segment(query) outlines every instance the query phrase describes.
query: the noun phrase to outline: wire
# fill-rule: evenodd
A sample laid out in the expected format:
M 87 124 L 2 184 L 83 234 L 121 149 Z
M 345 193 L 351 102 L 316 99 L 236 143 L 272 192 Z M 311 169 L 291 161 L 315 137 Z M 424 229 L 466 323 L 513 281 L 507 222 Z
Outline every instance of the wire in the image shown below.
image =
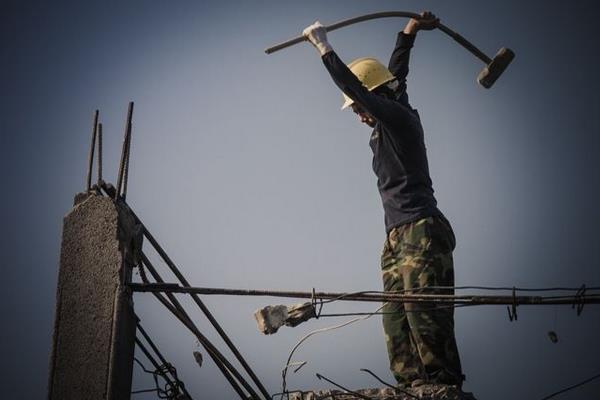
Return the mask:
M 140 360 L 134 357 L 134 361 L 141 367 L 144 372 L 153 376 L 155 388 L 151 389 L 145 389 L 132 391 L 131 394 L 138 394 L 143 393 L 156 392 L 158 397 L 161 399 L 176 400 L 178 395 L 181 393 L 179 388 L 182 383 L 178 380 L 174 384 L 167 376 L 167 371 L 176 377 L 176 372 L 174 367 L 170 364 L 163 364 L 153 371 L 148 369 L 142 364 Z M 162 388 L 158 381 L 159 376 L 165 380 L 164 388 Z
M 299 346 L 309 338 L 316 334 L 330 331 L 341 328 L 356 322 L 367 319 L 379 312 L 382 308 L 388 304 L 387 302 L 382 305 L 374 312 L 362 317 L 356 318 L 337 325 L 332 326 L 315 330 L 309 333 L 300 339 L 292 349 L 289 355 L 287 360 L 286 365 L 282 371 L 282 393 L 286 393 L 287 381 L 286 383 L 287 372 L 289 367 L 295 365 L 295 363 L 291 363 L 291 360 L 295 351 L 299 348 Z
M 200 331 L 179 302 L 172 293 L 166 293 L 168 300 L 163 297 L 160 293 L 155 293 L 155 297 L 187 328 L 193 333 L 207 351 L 211 358 L 235 391 L 237 392 L 241 399 L 247 399 L 248 397 L 240 387 L 241 384 L 249 393 L 252 399 L 260 399 L 254 390 L 248 383 L 240 373 Z M 149 259 L 142 253 L 142 261 L 157 282 L 163 282 L 162 278 L 154 268 Z
M 159 392 L 157 391 L 161 389 L 154 388 L 156 389 L 147 389 L 132 391 L 131 394 L 137 394 L 153 392 Z
M 378 381 L 384 385 L 392 389 L 397 393 L 399 392 L 416 399 L 420 399 L 419 398 L 411 393 L 396 386 L 394 386 L 386 382 L 379 377 L 374 373 L 368 369 L 360 369 L 360 371 L 366 372 L 372 376 Z
M 202 301 L 199 296 L 195 294 L 191 294 L 192 299 L 201 310 L 206 317 L 238 361 L 254 383 L 265 399 L 270 398 L 270 394 L 245 359 L 207 307 Z M 135 213 L 129 208 L 131 213 L 139 224 L 142 226 L 145 237 L 183 286 L 189 287 L 190 285 L 175 264 L 160 245 Z M 228 364 L 227 368 L 250 394 L 255 398 L 260 398 L 241 375 L 227 360 L 223 360 Z M 202 341 L 209 343 L 208 339 Z M 228 377 L 228 379 L 232 385 L 234 385 Z
M 310 298 L 314 306 L 341 300 L 348 301 L 363 301 L 380 302 L 384 301 L 406 303 L 427 303 L 431 302 L 446 303 L 458 303 L 506 305 L 519 304 L 528 305 L 575 304 L 580 313 L 583 304 L 595 304 L 600 303 L 600 293 L 596 292 L 587 295 L 581 289 L 571 295 L 550 296 L 546 297 L 538 295 L 528 296 L 521 295 L 516 298 L 517 288 L 513 288 L 510 294 L 495 296 L 480 294 L 470 294 L 454 295 L 452 287 L 438 287 L 410 288 L 399 291 L 363 291 L 351 293 L 304 292 L 216 288 L 181 286 L 177 284 L 167 284 L 163 283 L 150 285 L 133 283 L 128 286 L 135 292 L 144 292 L 185 293 L 193 296 L 202 295 L 225 295 L 260 296 L 303 298 Z M 447 293 L 442 292 L 442 288 L 446 289 Z M 427 292 L 435 289 L 436 293 Z M 501 290 L 506 288 L 495 288 Z
M 479 286 L 456 286 L 452 287 L 440 286 L 423 287 L 422 289 L 434 289 L 436 290 L 441 289 L 468 290 L 477 290 L 500 291 L 512 291 L 514 287 L 501 287 Z M 581 289 L 581 287 L 555 287 L 535 288 L 531 288 L 515 287 L 515 291 L 532 292 L 559 291 L 577 291 Z M 600 287 L 586 287 L 586 290 L 600 290 Z
M 348 393 L 365 400 L 374 400 L 372 397 L 366 396 L 362 394 L 348 389 L 341 385 L 340 385 L 324 376 L 318 373 L 316 373 L 316 377 L 320 380 L 322 379 L 345 391 L 347 393 Z M 329 395 L 323 398 L 324 399 L 325 398 L 330 397 L 335 400 L 335 397 L 330 393 Z
M 161 363 L 158 369 L 164 370 L 165 374 L 170 374 L 172 378 L 172 383 L 171 380 L 166 380 L 186 395 L 187 399 L 191 400 L 191 396 L 185 387 L 184 383 L 179 380 L 177 374 L 175 367 L 170 363 L 166 359 L 161 352 L 158 347 L 150 337 L 146 331 L 142 326 L 140 322 L 140 318 L 135 314 L 137 321 L 136 326 L 138 331 L 139 331 Z M 156 366 L 155 359 L 150 361 Z M 144 353 L 148 350 L 141 349 Z
M 395 314 L 388 312 L 380 312 L 389 303 L 387 302 L 381 305 L 378 309 L 373 312 L 365 313 L 330 314 L 321 314 L 321 317 L 332 317 L 358 315 L 361 316 L 340 324 L 324 328 L 321 328 L 310 332 L 300 339 L 292 349 L 287 360 L 286 365 L 282 371 L 282 390 L 280 399 L 283 399 L 283 394 L 287 393 L 287 370 L 291 367 L 301 364 L 294 372 L 298 370 L 307 363 L 305 362 L 291 362 L 294 353 L 300 346 L 304 342 L 310 337 L 316 334 L 330 331 L 341 328 L 356 322 L 367 319 L 374 315 L 389 314 Z M 472 304 L 460 304 L 458 305 L 452 304 L 450 305 L 436 306 L 432 308 L 417 310 L 405 310 L 405 312 L 427 312 L 436 311 L 442 309 L 455 308 L 473 306 Z
M 543 398 L 540 400 L 547 400 L 552 398 L 558 395 L 584 385 L 596 379 L 600 378 L 600 373 L 598 374 L 593 376 L 583 381 L 563 389 L 562 389 Z
M 303 361 L 299 362 L 293 362 L 289 364 L 288 363 L 288 367 L 297 367 L 292 371 L 295 373 L 299 371 L 303 366 L 307 364 L 307 361 Z
M 503 291 L 530 292 L 564 291 L 573 291 L 577 292 L 581 290 L 581 287 L 574 288 L 572 287 L 558 287 L 536 288 L 503 287 L 476 286 L 426 286 L 426 287 L 402 289 L 395 291 L 364 291 L 345 293 L 335 298 L 323 300 L 323 303 L 329 303 L 340 300 L 347 297 L 365 294 L 384 294 L 388 295 L 399 294 L 405 294 L 408 292 L 415 292 L 415 294 L 422 294 L 423 292 L 434 291 L 471 290 Z M 559 299 L 566 298 L 566 296 L 548 296 L 547 299 Z M 600 290 L 600 287 L 586 287 L 586 291 Z
M 600 287 L 557 287 L 535 288 L 500 287 L 476 286 L 432 286 L 420 288 L 410 288 L 397 291 L 363 291 L 351 293 L 345 293 L 333 298 L 325 300 L 317 295 L 313 288 L 313 306 L 318 300 L 320 306 L 353 296 L 364 294 L 386 294 L 421 293 L 430 291 L 473 290 L 503 291 L 524 292 L 575 291 L 578 299 L 574 305 L 578 307 L 578 316 L 583 307 L 585 292 L 598 291 Z M 146 373 L 152 374 L 155 380 L 156 388 L 133 391 L 132 394 L 151 392 L 156 392 L 162 398 L 172 398 L 172 386 L 177 390 L 179 385 L 183 388 L 183 383 L 177 379 L 175 367 L 168 363 L 164 363 L 153 371 L 147 370 L 139 360 L 134 358 Z M 288 368 L 295 365 L 300 365 L 293 371 L 296 372 L 307 363 L 290 363 L 292 356 L 299 346 L 310 337 L 315 334 L 337 329 L 368 318 L 374 315 L 395 314 L 391 312 L 379 312 L 388 303 L 386 302 L 374 312 L 345 313 L 335 314 L 321 314 L 319 311 L 318 316 L 326 317 L 361 316 L 361 318 L 356 318 L 338 325 L 313 331 L 302 338 L 291 351 L 286 366 L 282 372 L 283 382 L 283 392 L 287 394 L 285 381 Z M 120 193 L 121 185 L 125 183 L 121 194 L 124 200 L 127 189 L 127 180 L 131 135 L 129 131 L 129 137 L 126 136 L 127 143 L 124 151 L 125 163 L 118 179 L 125 182 L 119 182 L 116 198 Z M 450 305 L 433 307 L 420 310 L 405 310 L 405 312 L 429 312 L 444 309 L 471 306 L 477 304 L 452 304 Z M 546 397 L 541 400 L 547 400 L 557 395 L 573 389 L 600 378 L 600 373 L 579 383 Z M 140 275 L 143 282 L 148 283 L 143 266 L 140 264 Z M 158 383 L 158 375 L 167 381 L 163 390 Z M 543 299 L 570 299 L 570 297 L 562 296 L 548 296 Z M 173 375 L 175 382 L 170 384 L 167 373 Z M 99 161 L 99 182 L 101 179 L 101 155 Z M 598 295 L 594 293 L 586 297 L 596 299 Z M 166 264 L 171 264 L 167 256 Z M 190 286 L 185 281 L 184 286 Z M 129 105 L 133 109 L 133 102 Z M 164 260 L 165 255 L 161 254 Z
M 320 317 L 335 317 L 356 316 L 360 316 L 365 315 L 369 316 L 374 315 L 390 315 L 397 314 L 397 312 L 387 312 L 379 311 L 377 312 L 359 312 L 341 313 L 321 314 Z M 441 310 L 444 309 L 455 308 L 472 307 L 477 305 L 475 304 L 452 304 L 450 305 L 444 305 L 436 306 L 431 308 L 414 310 L 405 310 L 402 312 L 409 313 L 428 312 Z

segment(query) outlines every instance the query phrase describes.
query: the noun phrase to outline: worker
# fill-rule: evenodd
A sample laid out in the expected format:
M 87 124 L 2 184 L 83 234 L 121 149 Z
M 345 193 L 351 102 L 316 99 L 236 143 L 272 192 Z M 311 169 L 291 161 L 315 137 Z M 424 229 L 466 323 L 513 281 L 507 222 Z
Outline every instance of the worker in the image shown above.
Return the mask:
M 384 208 L 386 236 L 381 261 L 384 288 L 386 292 L 440 294 L 453 294 L 454 278 L 452 253 L 455 247 L 455 237 L 450 224 L 438 208 L 430 178 L 422 125 L 418 112 L 409 105 L 406 87 L 410 52 L 418 31 L 436 29 L 440 20 L 431 12 L 423 12 L 420 18 L 410 19 L 398 37 L 387 68 L 374 58 L 360 58 L 346 66 L 334 51 L 327 39 L 326 30 L 318 21 L 304 30 L 303 34 L 317 49 L 334 82 L 342 90 L 345 100 L 342 108 L 351 107 L 361 121 L 373 129 L 369 141 L 373 154 L 373 166 Z M 391 370 L 399 386 L 416 387 L 425 384 L 455 385 L 460 388 L 464 379 L 454 333 L 454 308 L 437 306 L 430 303 L 389 303 L 384 305 L 383 324 Z

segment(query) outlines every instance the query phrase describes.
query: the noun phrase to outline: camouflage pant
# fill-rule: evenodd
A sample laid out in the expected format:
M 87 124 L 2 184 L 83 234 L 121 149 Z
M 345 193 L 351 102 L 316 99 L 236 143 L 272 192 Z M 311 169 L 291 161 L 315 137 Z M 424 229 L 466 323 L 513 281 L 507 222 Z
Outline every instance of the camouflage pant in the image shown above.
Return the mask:
M 454 308 L 441 308 L 429 303 L 388 303 L 384 308 L 383 323 L 391 370 L 399 383 L 408 384 L 418 379 L 434 382 L 460 385 L 463 379 L 459 357 L 454 334 Z M 397 227 L 390 231 L 384 246 L 382 257 L 382 267 L 384 291 L 406 290 L 407 295 L 413 289 L 435 286 L 454 286 L 454 277 L 452 253 L 455 246 L 455 237 L 448 222 L 442 215 L 423 219 Z M 427 290 L 431 294 L 453 294 L 454 290 Z

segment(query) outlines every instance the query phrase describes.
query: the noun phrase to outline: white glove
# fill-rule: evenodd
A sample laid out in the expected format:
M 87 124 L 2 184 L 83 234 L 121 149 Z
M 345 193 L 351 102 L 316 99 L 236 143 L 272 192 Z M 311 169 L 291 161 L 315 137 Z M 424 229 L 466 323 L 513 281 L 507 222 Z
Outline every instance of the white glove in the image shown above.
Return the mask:
M 327 40 L 327 33 L 324 26 L 317 20 L 315 23 L 307 27 L 303 31 L 303 36 L 315 46 L 319 52 L 321 56 L 333 50 L 332 47 Z

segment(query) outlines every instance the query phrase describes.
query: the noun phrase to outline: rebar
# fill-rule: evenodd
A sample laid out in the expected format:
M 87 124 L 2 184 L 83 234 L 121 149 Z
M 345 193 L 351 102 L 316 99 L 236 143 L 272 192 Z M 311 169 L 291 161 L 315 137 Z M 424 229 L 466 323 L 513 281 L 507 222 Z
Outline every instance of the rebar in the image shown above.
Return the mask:
M 140 340 L 140 339 L 136 337 L 135 340 L 136 344 L 144 354 L 154 367 L 156 371 L 157 371 L 161 370 L 160 365 Z M 169 377 L 166 373 L 162 373 L 160 374 L 171 387 L 175 387 L 178 388 L 179 386 L 174 382 Z
M 97 178 L 98 176 L 97 182 L 98 186 L 100 186 L 102 181 L 102 177 L 103 151 L 103 146 L 102 142 L 103 138 L 103 127 L 102 123 L 98 123 L 98 131 L 97 142 L 98 146 L 97 165 Z
M 268 399 L 271 397 L 269 393 L 236 347 L 209 310 L 196 293 L 191 293 L 192 299 L 202 311 L 218 333 L 255 384 L 264 397 Z M 170 269 L 178 279 L 184 287 L 190 287 L 189 283 L 181 273 L 175 264 L 141 221 L 132 210 L 132 214 L 143 227 L 145 236 Z
M 172 307 L 168 307 L 165 303 L 166 299 L 161 300 L 157 295 L 158 299 L 192 332 L 207 351 L 210 356 L 232 386 L 238 393 L 242 399 L 246 400 L 246 395 L 239 387 L 233 377 L 249 392 L 253 399 L 259 399 L 259 397 L 253 389 L 235 368 L 201 332 L 193 322 L 190 317 L 176 298 L 172 294 L 166 293 L 167 296 L 172 304 Z M 158 273 L 148 258 L 142 253 L 142 262 L 156 281 L 163 282 L 162 278 Z
M 134 105 L 133 101 L 129 103 L 124 136 L 118 174 L 117 183 L 116 193 L 114 198 L 116 199 L 120 196 L 125 197 L 122 194 L 123 183 L 129 149 L 129 143 L 131 134 L 132 124 L 132 117 Z
M 196 294 L 192 294 L 192 298 L 205 315 L 239 362 L 263 395 L 268 400 L 271 396 L 239 351 L 208 309 Z M 144 235 L 153 246 L 163 260 L 180 281 L 183 284 L 189 287 L 189 283 L 183 276 L 177 267 L 140 219 L 130 207 L 128 207 L 130 212 L 137 222 L 143 227 Z M 109 184 L 103 184 L 102 188 L 109 197 L 117 198 L 118 191 Z M 122 203 L 128 206 L 125 202 Z
M 91 184 L 93 163 L 94 153 L 95 146 L 98 126 L 99 110 L 94 111 L 93 123 L 92 134 L 90 146 L 88 156 L 88 163 L 86 191 L 90 192 L 91 188 Z
M 198 340 L 201 344 L 201 336 L 202 336 L 191 320 L 188 318 L 168 300 L 160 293 L 153 293 L 154 296 L 192 333 Z M 224 367 L 220 361 L 216 360 L 210 350 L 207 350 L 209 354 L 219 369 L 242 400 L 247 400 L 248 398 L 245 392 L 241 388 L 231 375 L 229 371 Z
M 130 129 L 127 141 L 127 146 L 126 159 L 124 169 L 123 187 L 121 196 L 123 201 L 125 201 L 126 200 L 128 184 L 128 178 L 130 165 L 131 145 L 132 136 L 131 131 L 131 126 Z
M 346 388 L 344 386 L 340 385 L 333 381 L 318 373 L 316 373 L 316 377 L 320 380 L 322 379 L 345 391 L 346 392 L 362 399 L 369 400 L 373 400 L 372 398 Z
M 267 290 L 211 288 L 197 287 L 184 287 L 174 283 L 149 285 L 132 283 L 129 287 L 135 292 L 155 292 L 212 295 L 266 296 L 274 297 L 332 299 L 339 301 L 393 302 L 410 303 L 434 303 L 480 305 L 550 305 L 565 304 L 569 305 L 582 303 L 589 304 L 600 304 L 600 294 L 589 294 L 584 297 L 578 296 L 496 296 L 474 295 L 447 295 L 425 294 L 398 294 L 386 292 L 375 292 L 378 294 L 368 294 L 369 292 L 346 293 L 322 292 L 281 291 Z
M 382 384 L 392 389 L 397 393 L 402 393 L 409 397 L 414 398 L 418 400 L 419 398 L 413 394 L 399 387 L 391 385 L 383 380 L 370 370 L 368 369 L 363 368 L 359 370 L 367 373 L 373 377 Z
M 141 325 L 138 317 L 137 325 L 137 329 L 142 335 L 146 341 L 150 346 L 154 352 L 158 357 L 163 365 L 169 364 L 158 348 Z M 189 400 L 193 400 L 191 396 L 185 387 L 185 385 L 178 386 L 176 387 L 180 388 Z M 177 376 L 173 376 L 174 380 L 178 380 Z

